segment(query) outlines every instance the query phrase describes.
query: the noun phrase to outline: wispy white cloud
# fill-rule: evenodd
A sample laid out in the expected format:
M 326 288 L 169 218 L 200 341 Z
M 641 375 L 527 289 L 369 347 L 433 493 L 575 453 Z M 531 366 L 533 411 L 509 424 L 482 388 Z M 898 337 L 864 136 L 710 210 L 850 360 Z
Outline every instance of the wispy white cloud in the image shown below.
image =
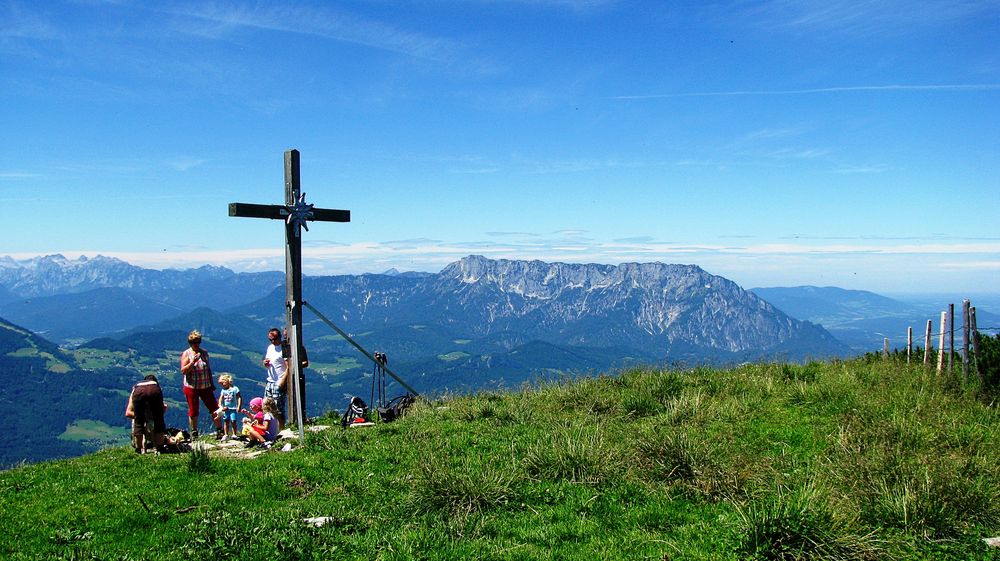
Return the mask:
M 4 76 L 3 85 L 6 90 L 12 92 L 17 92 L 21 95 L 31 97 L 40 97 L 55 96 L 62 99 L 74 100 L 99 99 L 110 102 L 134 102 L 140 99 L 141 94 L 134 89 L 98 79 L 75 76 L 44 74 L 25 76 L 21 75 L 13 76 Z M 75 54 L 67 57 L 74 58 Z
M 6 2 L 6 7 L 0 14 L 0 39 L 8 39 L 12 38 L 34 40 L 55 40 L 62 38 L 62 33 L 46 19 L 35 12 L 25 8 L 17 2 Z
M 909 84 L 845 86 L 814 88 L 774 90 L 739 90 L 695 92 L 681 92 L 614 96 L 609 99 L 624 100 L 642 100 L 693 97 L 757 96 L 774 96 L 870 92 L 882 93 L 887 92 L 929 91 L 935 92 L 991 91 L 1000 90 L 1000 84 L 984 83 L 982 84 L 933 84 L 929 85 Z
M 200 158 L 184 157 L 186 158 L 178 158 L 165 162 L 168 166 L 178 171 L 184 172 L 194 168 L 200 166 L 209 161 L 208 159 Z
M 255 68 L 258 59 L 245 56 L 245 51 L 267 39 L 261 35 L 293 35 L 317 37 L 411 57 L 406 64 L 422 61 L 428 66 L 476 76 L 495 72 L 495 65 L 454 39 L 353 12 L 327 3 L 305 4 L 257 2 L 208 1 L 204 2 L 138 3 L 97 2 L 84 8 L 97 20 L 91 25 L 72 26 L 70 18 L 52 16 L 41 3 L 5 13 L 0 6 L 0 53 L 12 54 L 16 60 L 29 61 L 33 70 L 0 77 L 0 88 L 31 97 L 158 103 L 173 103 L 185 99 L 226 97 L 269 117 L 310 99 L 309 89 L 291 88 L 276 94 L 271 86 L 274 67 Z M 235 46 L 240 54 L 229 55 Z M 44 39 L 44 48 L 36 45 Z
M 501 167 L 485 167 L 483 168 L 455 169 L 448 171 L 453 174 L 478 175 L 494 174 L 501 171 Z
M 970 260 L 972 261 L 955 262 L 949 261 L 940 263 L 936 266 L 943 269 L 958 270 L 983 270 L 1000 271 L 1000 260 Z
M 490 232 L 486 232 L 486 236 L 497 237 L 537 237 L 541 234 L 529 232 L 511 231 L 492 231 Z
M 737 137 L 727 148 L 733 152 L 734 159 L 745 159 L 744 163 L 779 162 L 791 160 L 812 160 L 828 157 L 832 150 L 802 145 L 801 137 L 805 136 L 809 131 L 806 127 L 800 126 L 793 127 L 772 127 L 756 130 Z
M 747 165 L 749 162 L 742 162 L 734 160 L 695 159 L 685 159 L 673 162 L 673 165 L 679 167 L 704 167 L 725 168 L 735 166 Z
M 966 254 L 1000 254 L 1000 241 L 992 243 L 928 243 L 894 244 L 879 243 L 831 244 L 761 244 L 729 251 L 737 253 L 768 254 L 774 255 L 789 254 L 800 255 L 833 254 L 845 255 L 861 253 L 891 255 L 943 255 Z
M 892 169 L 890 166 L 883 164 L 876 164 L 872 165 L 844 165 L 837 167 L 834 171 L 834 173 L 844 175 L 867 174 L 874 174 L 887 172 Z
M 830 154 L 830 150 L 814 148 L 781 148 L 763 152 L 762 156 L 774 159 L 813 159 L 823 157 Z
M 772 0 L 753 4 L 742 14 L 752 21 L 767 28 L 817 33 L 840 34 L 859 36 L 878 34 L 904 35 L 911 32 L 928 28 L 942 28 L 952 26 L 957 22 L 974 18 L 995 17 L 1000 8 L 993 0 L 923 0 L 918 4 L 903 0 Z
M 323 247 L 342 247 L 350 244 L 347 244 L 342 242 L 338 242 L 330 240 L 317 240 L 303 239 L 302 242 L 303 247 L 309 248 L 314 247 L 320 248 Z
M 567 10 L 586 15 L 601 13 L 622 3 L 622 0 L 460 0 L 465 4 L 488 5 L 504 5 L 519 4 L 525 6 L 544 9 Z M 424 3 L 428 0 L 418 0 Z
M 775 139 L 782 139 L 799 136 L 806 130 L 801 127 L 780 127 L 776 128 L 766 128 L 750 132 L 741 137 L 737 142 L 745 142 L 749 143 Z
M 0 172 L 0 180 L 9 180 L 30 179 L 42 177 L 42 175 L 38 173 L 26 172 Z
M 441 243 L 441 241 L 427 238 L 412 238 L 414 239 L 399 240 L 395 240 L 380 242 L 384 246 L 400 250 L 410 249 L 418 247 L 422 247 L 433 246 Z
M 465 95 L 471 104 L 483 110 L 496 111 L 516 114 L 526 112 L 542 112 L 567 103 L 567 94 L 563 92 L 557 92 L 538 87 L 520 87 L 518 88 L 504 88 L 486 91 L 478 91 L 472 95 Z
M 552 232 L 552 234 L 557 236 L 572 237 L 580 237 L 588 235 L 590 233 L 586 230 L 570 229 L 564 229 Z
M 636 159 L 624 159 L 613 157 L 606 158 L 560 160 L 556 159 L 548 160 L 532 160 L 520 158 L 515 161 L 518 165 L 526 169 L 528 173 L 538 174 L 542 175 L 547 174 L 577 173 L 609 169 L 632 169 L 646 167 L 649 163 Z
M 655 238 L 648 236 L 635 236 L 637 237 L 622 238 L 613 240 L 614 243 L 637 244 L 641 244 L 652 243 L 656 242 Z
M 224 3 L 196 2 L 185 4 L 161 4 L 158 9 L 165 12 L 210 23 L 212 27 L 191 27 L 191 32 L 203 35 L 225 36 L 236 30 L 249 28 L 317 36 L 333 40 L 357 44 L 414 57 L 442 62 L 456 62 L 462 45 L 450 39 L 429 36 L 332 8 L 294 4 L 277 5 L 270 3 Z

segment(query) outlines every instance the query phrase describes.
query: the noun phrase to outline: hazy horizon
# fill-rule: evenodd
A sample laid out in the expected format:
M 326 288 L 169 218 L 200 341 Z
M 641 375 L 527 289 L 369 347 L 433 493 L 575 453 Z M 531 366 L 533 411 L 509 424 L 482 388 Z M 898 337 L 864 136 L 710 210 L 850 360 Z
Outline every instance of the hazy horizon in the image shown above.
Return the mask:
M 782 288 L 832 288 L 855 291 L 869 292 L 882 296 L 902 301 L 928 303 L 938 300 L 945 302 L 960 304 L 962 299 L 978 300 L 986 302 L 1000 313 L 1000 286 L 994 291 L 985 290 L 979 291 L 946 290 L 942 291 L 918 292 L 881 291 L 862 288 L 849 288 L 833 285 L 802 284 L 786 285 L 758 285 L 750 286 L 737 282 L 740 287 L 749 291 L 757 289 Z M 132 265 L 152 270 L 185 270 L 196 269 L 200 266 L 222 266 L 236 273 L 256 273 L 271 272 L 284 274 L 284 267 L 264 271 L 258 270 L 250 271 L 233 269 L 224 265 L 209 263 L 188 267 L 173 267 L 155 268 L 122 260 Z M 402 269 L 391 267 L 379 270 L 361 271 L 353 273 L 337 273 L 351 275 L 374 274 L 384 274 L 395 269 L 397 274 L 414 273 L 438 274 L 456 259 L 436 269 L 430 270 Z M 69 261 L 78 262 L 81 256 L 69 256 L 62 254 L 47 254 L 37 256 L 16 258 L 10 255 L 0 255 L 0 258 L 9 258 L 19 262 L 37 258 L 61 255 Z M 611 265 L 615 266 L 636 261 L 624 261 L 619 263 L 572 263 L 580 265 L 591 264 Z M 694 263 L 667 263 L 660 261 L 641 261 L 638 263 L 653 263 L 689 265 L 701 266 Z M 304 272 L 304 276 L 321 277 L 329 274 Z M 705 269 L 708 273 L 723 277 L 736 282 L 735 280 Z M 98 254 L 104 257 L 120 258 L 110 255 Z M 91 260 L 98 255 L 83 256 Z M 470 254 L 461 258 L 470 257 L 476 254 Z M 520 261 L 530 261 L 525 258 Z M 546 263 L 558 263 L 546 261 Z

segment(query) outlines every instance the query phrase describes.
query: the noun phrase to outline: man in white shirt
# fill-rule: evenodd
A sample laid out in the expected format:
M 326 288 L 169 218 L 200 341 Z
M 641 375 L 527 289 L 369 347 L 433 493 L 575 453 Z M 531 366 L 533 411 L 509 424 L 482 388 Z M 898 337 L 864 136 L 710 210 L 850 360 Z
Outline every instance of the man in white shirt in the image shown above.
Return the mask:
M 287 359 L 283 358 L 281 332 L 276 328 L 271 328 L 268 332 L 269 344 L 266 349 L 263 363 L 267 371 L 267 380 L 263 397 L 269 397 L 275 400 L 278 411 L 278 426 L 280 431 L 284 426 L 285 418 L 287 377 L 289 371 Z

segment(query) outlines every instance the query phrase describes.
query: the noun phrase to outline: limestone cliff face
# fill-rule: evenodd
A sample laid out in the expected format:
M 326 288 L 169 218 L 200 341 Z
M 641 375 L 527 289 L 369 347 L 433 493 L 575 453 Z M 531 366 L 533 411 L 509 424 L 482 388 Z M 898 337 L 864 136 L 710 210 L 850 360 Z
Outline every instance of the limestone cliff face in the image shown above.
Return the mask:
M 797 337 L 804 331 L 817 332 L 816 328 L 790 318 L 760 298 L 722 277 L 709 274 L 697 266 L 654 263 L 626 263 L 619 266 L 495 260 L 472 256 L 450 265 L 430 281 L 424 292 L 438 295 L 442 305 L 468 316 L 476 316 L 477 321 L 470 326 L 481 332 L 499 328 L 523 331 L 530 336 L 547 334 L 558 343 L 608 346 L 621 343 L 666 348 L 676 345 L 690 345 L 733 352 L 766 349 Z
M 359 329 L 418 322 L 437 326 L 475 337 L 498 337 L 509 347 L 536 340 L 565 345 L 592 347 L 626 347 L 640 350 L 644 355 L 664 358 L 679 353 L 688 358 L 715 354 L 752 358 L 779 350 L 791 356 L 826 356 L 844 353 L 845 348 L 823 329 L 788 317 L 765 301 L 723 277 L 712 275 L 696 266 L 653 263 L 629 263 L 618 265 L 547 263 L 539 261 L 495 260 L 471 255 L 444 268 L 439 274 L 413 278 L 370 275 L 306 279 L 310 300 Z

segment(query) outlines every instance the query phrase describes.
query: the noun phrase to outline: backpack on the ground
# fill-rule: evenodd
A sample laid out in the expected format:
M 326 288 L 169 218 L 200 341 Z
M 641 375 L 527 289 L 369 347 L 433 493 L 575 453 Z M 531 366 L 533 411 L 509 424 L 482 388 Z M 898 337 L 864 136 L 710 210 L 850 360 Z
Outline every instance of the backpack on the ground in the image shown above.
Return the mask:
M 408 393 L 392 399 L 384 406 L 377 409 L 379 417 L 382 422 L 391 422 L 403 416 L 415 400 L 415 395 Z
M 368 409 L 367 404 L 359 397 L 356 396 L 352 397 L 346 410 L 342 417 L 341 422 L 342 427 L 345 428 L 356 422 L 367 422 Z
M 173 445 L 165 441 L 159 451 L 168 454 L 191 452 L 191 437 L 189 432 L 172 427 L 167 429 L 166 436 L 174 437 L 176 441 Z

